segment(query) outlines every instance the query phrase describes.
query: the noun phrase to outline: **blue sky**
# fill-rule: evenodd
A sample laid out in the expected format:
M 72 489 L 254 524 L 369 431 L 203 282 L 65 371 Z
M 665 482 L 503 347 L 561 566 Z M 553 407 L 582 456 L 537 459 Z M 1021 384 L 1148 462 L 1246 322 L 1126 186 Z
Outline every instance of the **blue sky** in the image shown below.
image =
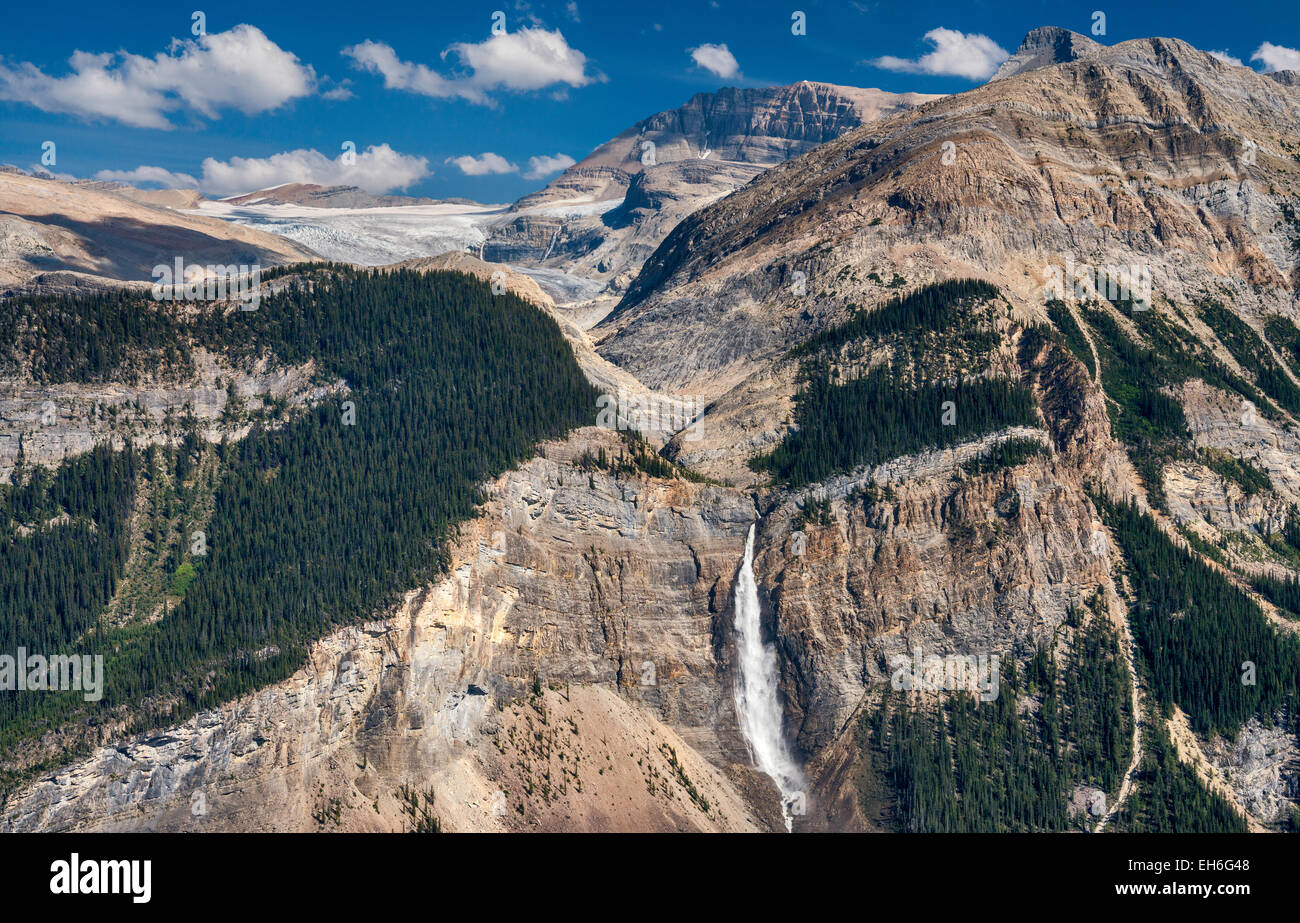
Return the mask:
M 1273 3 L 1069 4 L 1034 2 L 824 2 L 820 0 L 683 2 L 632 0 L 496 0 L 443 3 L 346 2 L 223 4 L 194 0 L 189 4 L 137 2 L 129 12 L 101 2 L 9 5 L 0 48 L 0 161 L 28 168 L 40 164 L 44 143 L 54 141 L 56 174 L 190 177 L 210 194 L 227 194 L 291 176 L 380 187 L 397 183 L 413 194 L 505 202 L 543 184 L 569 158 L 576 159 L 646 115 L 680 105 L 693 94 L 727 85 L 765 86 L 807 79 L 898 91 L 959 92 L 982 83 L 982 75 L 1037 25 L 1058 25 L 1091 35 L 1095 10 L 1106 12 L 1104 44 L 1153 35 L 1179 37 L 1207 50 L 1224 51 L 1261 70 L 1300 61 L 1300 12 Z M 806 15 L 806 35 L 791 34 L 795 9 Z M 191 12 L 202 8 L 206 35 L 195 37 Z M 504 12 L 504 34 L 493 34 L 494 12 Z M 344 142 L 355 144 L 357 161 L 346 161 Z

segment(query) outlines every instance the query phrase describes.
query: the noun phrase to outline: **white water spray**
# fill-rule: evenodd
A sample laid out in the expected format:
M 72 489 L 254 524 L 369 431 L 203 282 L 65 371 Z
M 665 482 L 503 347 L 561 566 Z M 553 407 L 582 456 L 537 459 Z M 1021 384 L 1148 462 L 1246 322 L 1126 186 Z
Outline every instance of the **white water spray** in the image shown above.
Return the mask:
M 752 568 L 755 526 L 751 525 L 748 533 L 744 557 L 737 579 L 734 597 L 737 660 L 739 673 L 735 688 L 735 702 L 741 730 L 755 765 L 775 782 L 782 795 L 782 811 L 787 830 L 792 830 L 791 801 L 804 790 L 803 776 L 788 747 L 783 733 L 783 712 L 778 689 L 778 663 L 774 646 L 763 644 L 758 591 Z

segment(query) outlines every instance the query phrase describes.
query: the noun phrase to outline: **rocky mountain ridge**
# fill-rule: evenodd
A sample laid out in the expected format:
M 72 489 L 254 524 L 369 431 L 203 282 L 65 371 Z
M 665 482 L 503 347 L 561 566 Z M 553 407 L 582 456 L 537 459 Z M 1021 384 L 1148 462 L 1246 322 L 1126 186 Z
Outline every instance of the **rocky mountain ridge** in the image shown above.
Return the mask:
M 178 257 L 195 264 L 273 266 L 313 259 L 315 253 L 285 238 L 213 219 L 185 214 L 169 206 L 121 194 L 121 190 L 32 176 L 21 171 L 0 171 L 0 288 L 7 294 L 75 290 L 80 287 L 114 287 L 124 281 L 152 280 L 155 265 L 172 266 Z
M 723 88 L 715 93 L 698 93 L 682 107 L 646 118 L 601 146 L 537 192 L 521 198 L 510 208 L 511 215 L 492 229 L 480 255 L 491 261 L 520 262 L 559 267 L 589 275 L 619 290 L 675 224 L 687 214 L 745 184 L 765 168 L 805 152 L 855 127 L 935 98 L 924 94 L 888 92 L 804 81 L 791 86 L 754 89 Z

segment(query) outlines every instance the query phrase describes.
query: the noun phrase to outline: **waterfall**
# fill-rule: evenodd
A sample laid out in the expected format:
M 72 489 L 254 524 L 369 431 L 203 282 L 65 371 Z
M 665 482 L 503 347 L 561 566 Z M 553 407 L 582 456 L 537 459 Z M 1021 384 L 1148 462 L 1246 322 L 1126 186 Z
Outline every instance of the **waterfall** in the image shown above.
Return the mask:
M 792 830 L 791 798 L 804 790 L 803 776 L 787 745 L 783 730 L 783 713 L 778 687 L 778 663 L 774 646 L 763 644 L 758 591 L 752 568 L 755 533 L 755 526 L 751 525 L 748 533 L 744 557 L 737 579 L 734 595 L 737 663 L 739 668 L 734 694 L 740 727 L 755 766 L 774 780 L 781 793 L 783 815 L 788 830 Z

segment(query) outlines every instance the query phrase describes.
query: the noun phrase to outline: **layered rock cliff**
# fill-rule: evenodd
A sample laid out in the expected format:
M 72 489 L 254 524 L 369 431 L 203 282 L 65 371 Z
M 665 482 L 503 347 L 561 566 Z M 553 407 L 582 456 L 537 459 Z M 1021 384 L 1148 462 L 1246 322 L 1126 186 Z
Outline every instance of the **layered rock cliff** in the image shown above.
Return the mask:
M 7 829 L 403 829 L 407 821 L 399 794 L 404 787 L 435 792 L 436 813 L 447 829 L 752 829 L 771 825 L 774 797 L 750 771 L 732 714 L 725 639 L 730 589 L 746 530 L 756 515 L 751 498 L 716 487 L 580 470 L 579 455 L 600 448 L 616 452 L 621 440 L 607 431 L 587 430 L 492 484 L 482 516 L 463 529 L 446 579 L 412 592 L 390 617 L 333 634 L 314 647 L 308 664 L 290 679 L 188 722 L 107 747 L 11 796 L 3 809 Z M 201 798 L 206 814 L 191 812 Z

